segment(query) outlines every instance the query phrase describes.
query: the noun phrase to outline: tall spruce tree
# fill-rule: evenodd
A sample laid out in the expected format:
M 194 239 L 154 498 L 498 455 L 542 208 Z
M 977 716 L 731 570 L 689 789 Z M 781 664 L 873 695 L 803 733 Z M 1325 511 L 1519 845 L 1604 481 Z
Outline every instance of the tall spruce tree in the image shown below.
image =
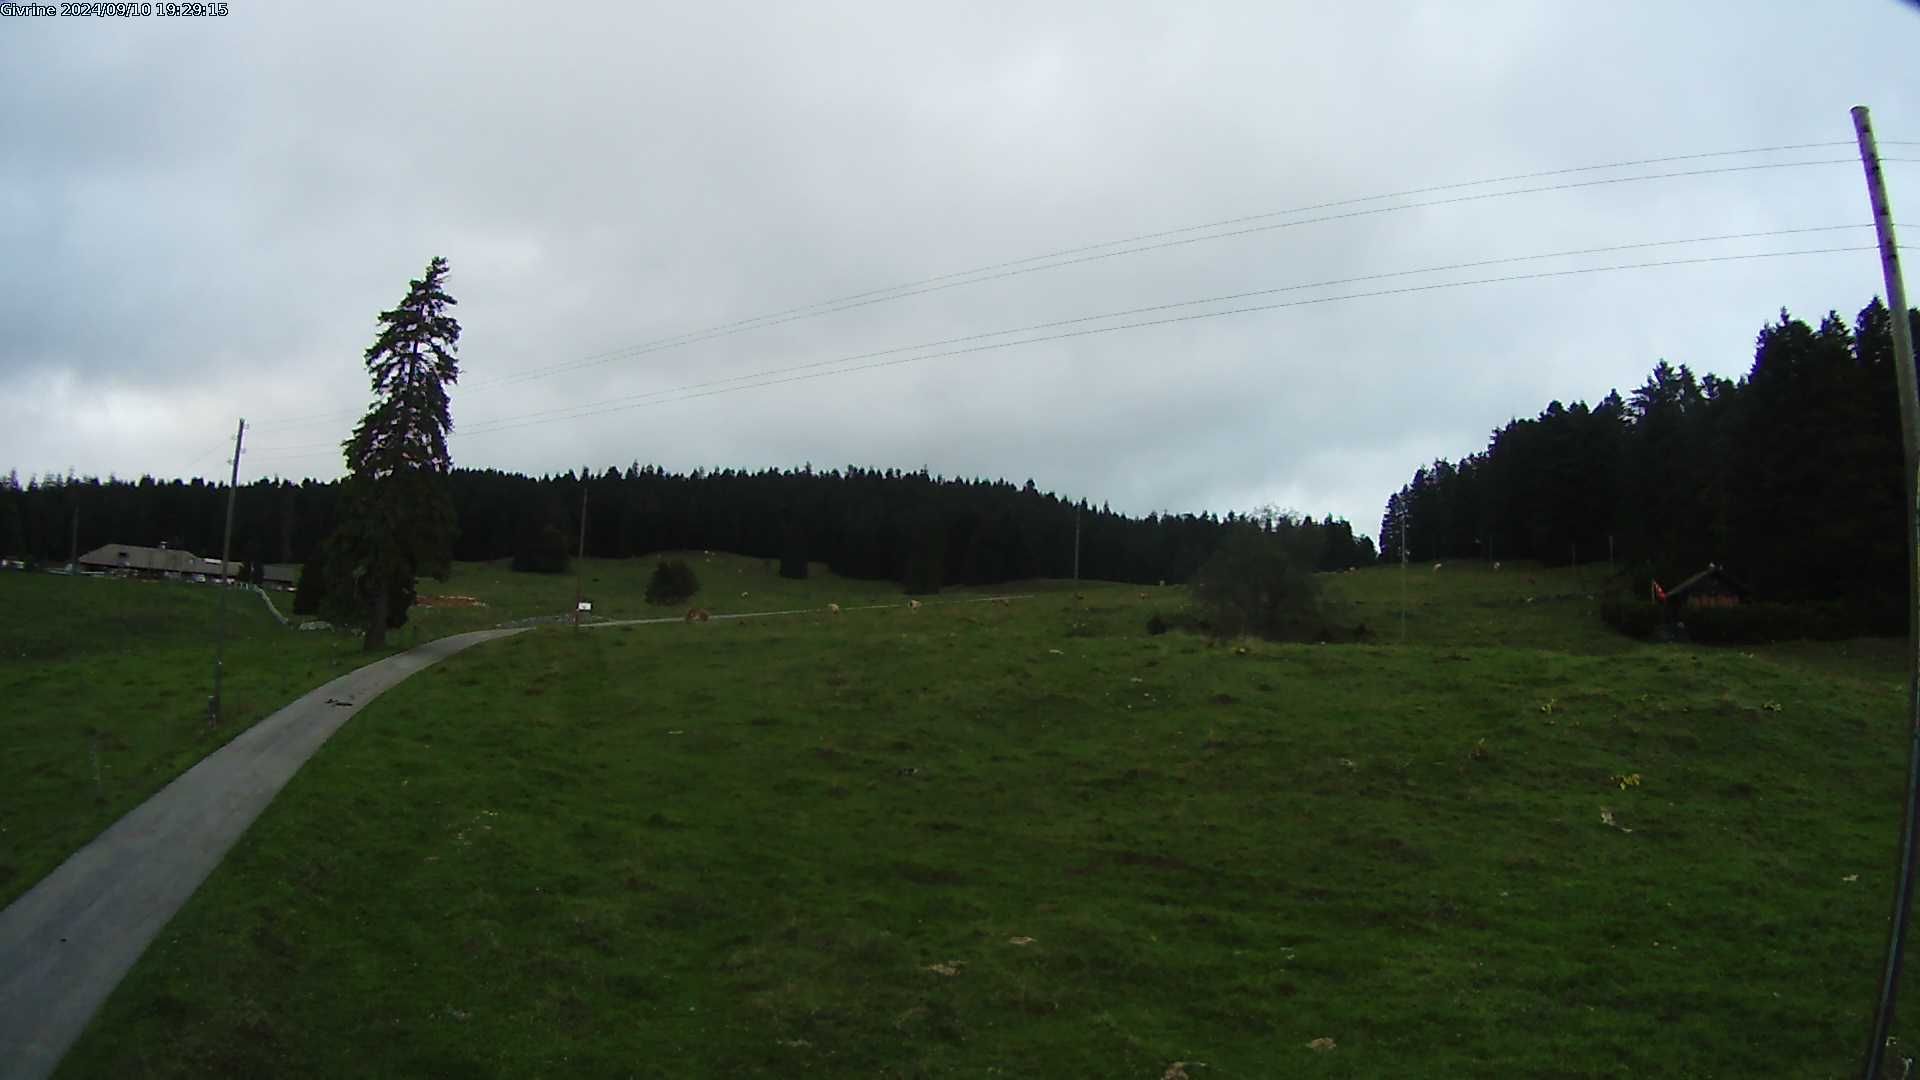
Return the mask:
M 449 264 L 436 256 L 396 308 L 379 314 L 380 332 L 364 356 L 376 399 L 344 445 L 348 474 L 330 554 L 335 601 L 366 621 L 365 648 L 383 648 L 386 630 L 404 625 L 420 574 L 443 576 L 449 571 L 455 519 L 447 484 L 451 463 L 446 441 L 452 427 L 447 389 L 459 377 L 456 350 L 461 328 L 448 311 L 456 302 L 443 290 Z

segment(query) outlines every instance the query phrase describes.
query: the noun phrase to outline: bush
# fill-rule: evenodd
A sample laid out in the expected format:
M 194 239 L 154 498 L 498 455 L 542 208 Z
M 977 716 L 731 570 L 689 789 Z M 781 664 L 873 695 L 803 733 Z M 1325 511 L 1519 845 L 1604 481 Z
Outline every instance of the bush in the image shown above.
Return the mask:
M 699 584 L 693 570 L 684 560 L 673 559 L 659 561 L 645 590 L 645 599 L 649 604 L 666 605 L 678 603 L 690 598 L 698 592 Z
M 1196 576 L 1190 588 L 1202 622 L 1223 636 L 1250 634 L 1270 639 L 1313 639 L 1321 628 L 1314 580 L 1310 572 L 1314 561 L 1291 549 L 1297 539 L 1311 535 L 1286 525 L 1273 533 L 1251 525 L 1231 530 Z

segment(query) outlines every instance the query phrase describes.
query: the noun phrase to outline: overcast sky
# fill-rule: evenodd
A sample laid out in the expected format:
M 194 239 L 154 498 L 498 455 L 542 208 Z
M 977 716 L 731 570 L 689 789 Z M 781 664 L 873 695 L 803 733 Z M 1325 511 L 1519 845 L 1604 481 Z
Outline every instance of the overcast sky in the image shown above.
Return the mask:
M 1665 267 L 1338 300 L 935 357 L 907 346 L 1209 297 L 1551 252 L 1870 222 L 1847 108 L 1869 104 L 1887 157 L 1919 156 L 1920 108 L 1920 10 L 1898 3 L 1553 4 L 975 3 L 301 5 L 232 0 L 226 18 L 0 18 L 0 470 L 220 477 L 236 418 L 251 425 L 241 476 L 337 476 L 338 444 L 369 399 L 362 357 L 376 323 L 435 254 L 450 259 L 463 371 L 454 399 L 456 464 L 536 472 L 653 462 L 670 468 L 863 465 L 1012 479 L 1134 513 L 1288 507 L 1376 532 L 1384 500 L 1424 461 L 1483 449 L 1491 429 L 1547 404 L 1629 391 L 1661 357 L 1733 377 L 1747 370 L 1754 333 L 1783 306 L 1810 319 L 1884 291 L 1870 251 Z M 1837 144 L 1464 187 L 1161 237 L 1192 242 L 1058 266 L 1030 261 L 1001 276 L 665 347 L 677 337 L 856 294 L 1146 234 L 1416 189 L 1615 162 L 1806 143 Z M 1477 278 L 1681 258 L 1871 245 L 1869 228 L 1515 262 L 1307 289 L 967 342 L 985 344 L 1129 322 Z M 895 349 L 873 359 L 911 362 L 700 397 L 658 392 Z M 1412 205 L 1612 177 L 1793 162 L 1841 161 Z M 1889 165 L 1895 208 L 1920 206 L 1920 164 Z

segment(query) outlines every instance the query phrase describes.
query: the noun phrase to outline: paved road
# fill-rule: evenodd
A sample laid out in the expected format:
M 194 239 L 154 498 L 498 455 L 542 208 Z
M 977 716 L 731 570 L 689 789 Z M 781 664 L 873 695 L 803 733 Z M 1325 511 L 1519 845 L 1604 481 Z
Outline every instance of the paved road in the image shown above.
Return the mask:
M 266 718 L 187 771 L 93 840 L 0 914 L 0 1078 L 47 1077 L 106 998 L 162 928 L 207 877 L 237 839 L 317 748 L 364 704 L 417 671 L 478 643 L 524 631 L 497 629 L 449 636 L 366 666 L 326 684 Z

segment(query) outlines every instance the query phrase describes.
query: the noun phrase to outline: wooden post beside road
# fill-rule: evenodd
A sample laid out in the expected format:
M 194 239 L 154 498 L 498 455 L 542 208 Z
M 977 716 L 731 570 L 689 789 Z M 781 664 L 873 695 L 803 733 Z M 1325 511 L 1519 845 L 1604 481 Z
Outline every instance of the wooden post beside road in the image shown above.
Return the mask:
M 216 648 L 213 693 L 209 703 L 209 726 L 220 723 L 223 674 L 224 629 L 227 595 L 232 585 L 228 572 L 238 470 L 246 422 L 241 418 L 237 429 L 227 504 L 219 573 L 221 579 L 216 618 Z

